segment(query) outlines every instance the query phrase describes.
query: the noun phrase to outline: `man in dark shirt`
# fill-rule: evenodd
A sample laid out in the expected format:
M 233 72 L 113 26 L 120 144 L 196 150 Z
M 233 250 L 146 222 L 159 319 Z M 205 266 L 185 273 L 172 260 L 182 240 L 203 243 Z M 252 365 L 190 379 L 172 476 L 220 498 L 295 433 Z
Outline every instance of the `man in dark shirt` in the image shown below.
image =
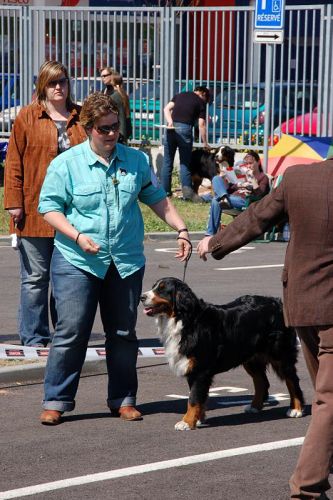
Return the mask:
M 163 187 L 169 196 L 171 195 L 171 181 L 174 159 L 177 148 L 179 149 L 180 165 L 180 177 L 184 199 L 194 201 L 202 201 L 200 197 L 193 192 L 191 174 L 189 168 L 193 142 L 193 127 L 198 119 L 200 136 L 204 147 L 208 147 L 206 132 L 206 105 L 209 101 L 209 91 L 206 87 L 200 86 L 193 91 L 176 94 L 168 104 L 164 107 L 164 115 L 167 122 L 167 129 L 164 140 L 164 159 L 161 174 L 161 182 Z

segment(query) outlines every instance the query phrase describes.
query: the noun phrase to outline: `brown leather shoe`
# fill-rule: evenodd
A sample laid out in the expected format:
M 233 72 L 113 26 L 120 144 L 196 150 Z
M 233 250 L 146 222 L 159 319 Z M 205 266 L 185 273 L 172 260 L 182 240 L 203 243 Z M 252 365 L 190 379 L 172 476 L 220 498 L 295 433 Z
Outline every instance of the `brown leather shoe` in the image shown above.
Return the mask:
M 62 412 L 55 410 L 44 410 L 40 416 L 40 420 L 42 424 L 47 425 L 57 425 L 61 423 L 62 421 Z
M 143 418 L 141 414 L 135 407 L 131 406 L 124 406 L 117 409 L 111 409 L 111 416 L 114 417 L 119 417 L 124 420 L 129 421 L 133 421 L 142 420 Z

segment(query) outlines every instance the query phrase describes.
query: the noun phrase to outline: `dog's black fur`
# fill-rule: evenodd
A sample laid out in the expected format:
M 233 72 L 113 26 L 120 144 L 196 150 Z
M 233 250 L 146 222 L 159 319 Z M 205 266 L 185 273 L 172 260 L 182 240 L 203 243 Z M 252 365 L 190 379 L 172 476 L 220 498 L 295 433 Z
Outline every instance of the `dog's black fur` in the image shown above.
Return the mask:
M 224 146 L 209 152 L 203 149 L 197 149 L 192 152 L 190 164 L 190 170 L 192 178 L 192 186 L 195 193 L 198 193 L 199 186 L 201 185 L 204 178 L 211 180 L 219 173 L 219 166 L 225 161 L 229 166 L 233 166 L 235 153 L 233 149 L 228 146 Z
M 269 363 L 280 378 L 286 382 L 290 396 L 290 406 L 287 415 L 293 417 L 302 416 L 304 401 L 296 370 L 297 354 L 297 341 L 294 329 L 286 327 L 284 322 L 281 299 L 271 297 L 246 295 L 224 305 L 213 305 L 199 299 L 185 283 L 175 278 L 168 277 L 158 280 L 151 290 L 142 295 L 141 299 L 147 315 L 157 318 L 158 328 L 170 366 L 177 375 L 186 376 L 190 389 L 190 393 L 187 412 L 181 421 L 176 424 L 176 430 L 193 429 L 204 421 L 205 413 L 205 404 L 214 375 L 242 365 L 253 380 L 255 392 L 251 405 L 246 408 L 247 412 L 255 413 L 261 410 L 268 395 L 269 384 L 266 374 L 266 370 Z

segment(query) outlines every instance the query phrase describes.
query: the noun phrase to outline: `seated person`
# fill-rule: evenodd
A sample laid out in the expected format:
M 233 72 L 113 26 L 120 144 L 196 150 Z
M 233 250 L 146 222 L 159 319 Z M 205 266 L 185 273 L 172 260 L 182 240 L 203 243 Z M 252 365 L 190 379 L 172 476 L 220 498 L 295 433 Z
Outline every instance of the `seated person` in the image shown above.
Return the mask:
M 264 173 L 261 164 L 259 155 L 256 152 L 252 151 L 247 153 L 244 159 L 245 175 L 245 179 L 233 184 L 229 183 L 226 179 L 226 169 L 221 167 L 220 174 L 214 177 L 212 181 L 212 187 L 214 192 L 214 196 L 211 202 L 209 217 L 206 234 L 210 236 L 216 234 L 220 227 L 222 212 L 223 208 L 233 208 L 240 209 L 248 205 L 249 198 L 259 199 L 266 195 L 270 190 L 268 177 Z

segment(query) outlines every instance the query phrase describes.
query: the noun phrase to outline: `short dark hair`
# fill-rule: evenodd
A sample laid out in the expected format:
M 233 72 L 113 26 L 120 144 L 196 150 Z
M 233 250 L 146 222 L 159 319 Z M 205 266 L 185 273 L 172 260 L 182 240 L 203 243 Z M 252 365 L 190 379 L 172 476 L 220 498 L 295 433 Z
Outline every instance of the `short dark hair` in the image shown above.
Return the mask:
M 86 131 L 91 130 L 96 122 L 102 117 L 112 113 L 119 115 L 119 111 L 117 106 L 109 95 L 104 94 L 101 92 L 94 92 L 87 97 L 84 101 L 82 107 L 80 115 L 80 122 Z
M 194 92 L 198 92 L 205 95 L 206 101 L 208 103 L 210 99 L 210 92 L 208 88 L 204 86 L 196 86 L 194 90 Z

